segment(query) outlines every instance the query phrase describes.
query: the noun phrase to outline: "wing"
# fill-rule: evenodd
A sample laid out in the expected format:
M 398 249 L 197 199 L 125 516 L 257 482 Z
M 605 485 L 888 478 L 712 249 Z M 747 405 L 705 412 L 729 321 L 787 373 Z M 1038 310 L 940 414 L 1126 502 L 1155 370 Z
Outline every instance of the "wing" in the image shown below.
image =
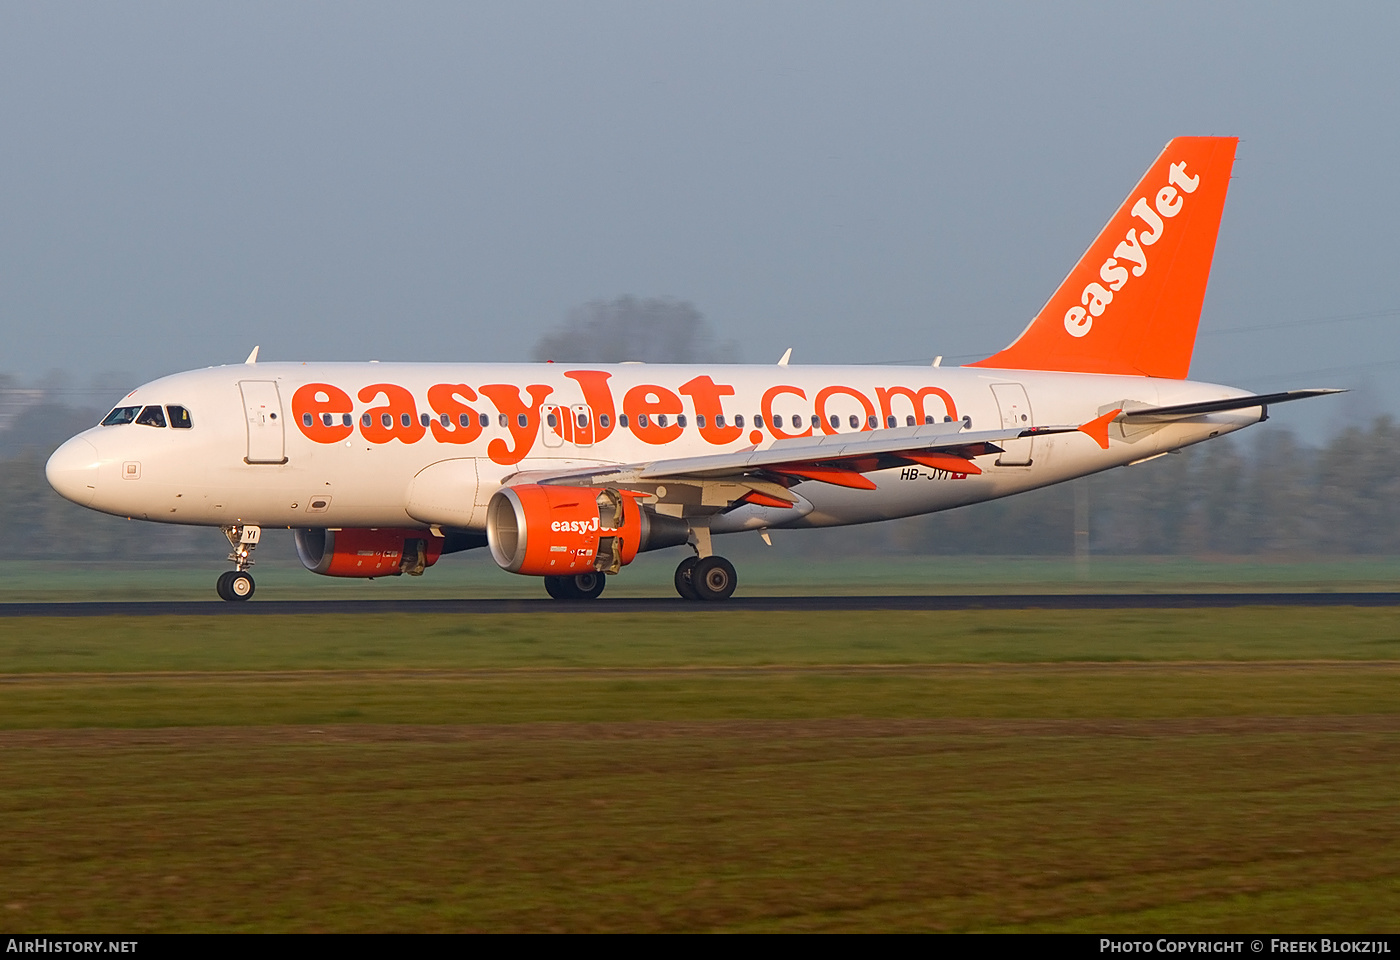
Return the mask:
M 594 486 L 610 485 L 660 495 L 672 516 L 692 516 L 717 513 L 742 503 L 787 508 L 798 501 L 789 488 L 808 481 L 870 491 L 877 486 L 865 473 L 916 464 L 955 474 L 981 474 L 974 457 L 1002 452 L 1001 441 L 1083 431 L 1107 448 L 1107 424 L 1122 411 L 1116 409 L 1087 424 L 975 431 L 968 429 L 966 420 L 827 436 L 778 440 L 767 446 L 731 452 L 617 465 L 598 465 L 563 471 L 532 471 L 514 475 L 506 481 L 509 486 L 524 482 Z
M 859 490 L 877 489 L 867 473 L 916 464 L 952 474 L 974 475 L 982 473 L 974 458 L 1002 452 L 1001 442 L 1039 436 L 1083 432 L 1107 450 L 1109 425 L 1118 422 L 1144 425 L 1161 424 L 1221 412 L 1251 408 L 1345 391 L 1333 389 L 1308 389 L 1174 405 L 1150 406 L 1128 400 L 1085 424 L 972 431 L 966 420 L 825 436 L 778 440 L 766 446 L 732 452 L 622 464 L 594 464 L 571 469 L 521 472 L 506 479 L 506 485 L 529 483 L 616 487 L 636 491 L 658 499 L 658 512 L 680 517 L 712 515 L 745 503 L 770 507 L 790 507 L 799 501 L 789 490 L 802 482 L 818 482 Z

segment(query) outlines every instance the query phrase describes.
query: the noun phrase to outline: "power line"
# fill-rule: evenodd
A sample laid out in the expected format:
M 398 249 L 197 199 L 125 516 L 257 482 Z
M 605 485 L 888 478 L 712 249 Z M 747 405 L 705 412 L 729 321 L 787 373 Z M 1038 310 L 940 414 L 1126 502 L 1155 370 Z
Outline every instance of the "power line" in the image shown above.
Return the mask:
M 1216 336 L 1256 332 L 1306 326 L 1325 325 L 1381 319 L 1396 317 L 1400 316 L 1400 308 L 1391 308 L 1385 310 L 1363 313 L 1311 318 L 1213 330 L 1204 331 L 1200 336 Z

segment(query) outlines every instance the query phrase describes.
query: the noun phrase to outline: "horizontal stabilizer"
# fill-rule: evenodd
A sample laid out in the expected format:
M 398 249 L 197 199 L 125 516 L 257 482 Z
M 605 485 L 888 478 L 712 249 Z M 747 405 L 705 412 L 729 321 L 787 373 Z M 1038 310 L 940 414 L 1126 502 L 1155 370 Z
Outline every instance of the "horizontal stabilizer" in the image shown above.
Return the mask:
M 1108 426 L 1123 412 L 1120 407 L 1080 426 L 1079 430 L 1092 438 L 1102 449 L 1107 450 L 1109 446 Z
M 1211 401 L 1154 407 L 1137 408 L 1123 413 L 1116 419 L 1126 422 L 1166 422 L 1214 413 L 1261 407 L 1284 402 L 1346 392 L 1346 390 L 1334 388 L 1313 388 L 1258 395 L 1251 395 Z

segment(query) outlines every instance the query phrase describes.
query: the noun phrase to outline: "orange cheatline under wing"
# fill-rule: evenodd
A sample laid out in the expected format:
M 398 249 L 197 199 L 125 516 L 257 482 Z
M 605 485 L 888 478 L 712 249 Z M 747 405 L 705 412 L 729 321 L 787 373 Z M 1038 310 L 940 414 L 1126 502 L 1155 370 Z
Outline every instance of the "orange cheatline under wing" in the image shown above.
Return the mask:
M 853 489 L 874 490 L 878 487 L 874 482 L 857 472 L 834 467 L 822 467 L 805 465 L 797 466 L 782 465 L 770 468 L 773 472 L 800 478 L 815 480 Z
M 1021 336 L 1003 351 L 968 366 L 979 367 L 1131 375 L 1183 379 L 1188 375 L 1200 313 L 1233 164 L 1237 137 L 1185 137 L 1172 140 Z
M 969 460 L 949 454 L 935 453 L 901 453 L 900 457 L 928 467 L 953 473 L 959 473 L 971 475 L 977 475 L 982 473 L 982 469 Z
M 743 498 L 743 502 L 759 506 L 793 509 L 794 504 L 760 492 L 755 490 L 750 490 Z

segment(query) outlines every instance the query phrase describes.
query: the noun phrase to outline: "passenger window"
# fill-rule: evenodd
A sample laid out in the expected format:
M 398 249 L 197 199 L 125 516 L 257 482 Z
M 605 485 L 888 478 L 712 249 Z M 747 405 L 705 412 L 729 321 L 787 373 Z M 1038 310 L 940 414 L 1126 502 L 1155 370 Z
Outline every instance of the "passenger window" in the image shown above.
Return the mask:
M 628 416 L 624 413 L 625 414 L 620 414 L 618 418 L 619 426 L 626 429 L 629 425 L 629 421 Z
M 775 414 L 773 417 L 773 425 L 775 428 L 782 429 L 784 421 L 782 416 Z M 793 426 L 797 426 L 795 422 Z
M 349 413 L 344 413 L 342 416 L 342 425 L 346 427 L 351 427 L 353 424 L 353 416 Z
M 647 428 L 649 425 L 648 415 L 644 413 L 637 415 L 637 425 L 641 428 Z
M 141 409 L 138 405 L 129 407 L 119 407 L 112 410 L 101 422 L 101 426 L 129 424 L 134 421 Z
M 547 414 L 546 421 L 547 425 L 551 428 L 556 428 L 558 425 L 558 419 L 554 413 Z
M 852 414 L 849 418 L 849 423 L 851 428 L 859 428 L 860 421 L 857 415 Z
M 400 419 L 403 427 L 407 427 L 411 426 L 412 419 L 410 415 L 406 413 L 402 413 Z
M 166 422 L 164 412 L 160 406 L 156 405 L 149 405 L 144 408 L 136 419 L 136 423 L 149 426 L 163 428 L 166 426 Z
M 658 427 L 665 428 L 668 424 L 668 419 L 667 414 L 657 414 L 657 423 Z
M 599 417 L 599 425 L 606 430 L 610 425 L 610 417 L 606 414 L 601 414 Z
M 489 426 L 489 414 L 481 413 L 478 420 L 480 427 L 485 428 Z
M 440 415 L 440 422 L 444 428 L 451 427 L 451 419 L 449 415 L 444 413 Z M 463 415 L 463 421 L 462 425 L 466 427 L 465 419 L 465 415 Z
M 500 413 L 498 417 L 499 426 L 504 428 L 508 426 L 508 419 L 506 414 Z
M 188 410 L 182 406 L 178 405 L 167 405 L 166 409 L 169 416 L 170 426 L 174 428 L 180 428 L 184 429 L 192 427 L 192 421 Z
M 577 416 L 577 426 L 581 428 L 586 428 L 588 425 L 588 418 L 586 413 L 579 413 Z
M 388 413 L 381 414 L 381 423 L 384 428 L 391 428 L 393 421 L 392 415 Z
M 420 416 L 420 422 L 422 426 L 427 427 L 430 425 L 431 419 L 430 415 L 426 412 L 423 412 Z
M 888 428 L 893 428 L 897 426 L 897 420 L 895 416 L 891 415 L 887 419 L 886 424 Z M 912 425 L 912 416 L 910 419 L 910 425 Z
M 704 429 L 706 425 L 706 419 L 704 415 L 697 415 L 696 419 L 697 427 L 701 429 Z
M 869 429 L 875 429 L 878 425 L 878 418 L 872 415 L 867 418 L 867 425 Z
M 820 418 L 816 414 L 812 414 L 810 423 L 812 428 L 817 428 L 821 426 Z M 835 426 L 835 418 L 833 417 L 832 425 Z
M 681 414 L 677 416 L 677 424 L 682 428 L 686 428 L 688 423 L 687 418 L 685 414 Z
M 462 428 L 466 428 L 470 426 L 470 418 L 468 414 L 464 413 L 459 415 L 459 423 Z
M 302 422 L 305 427 L 310 428 L 313 424 L 312 413 L 307 412 L 302 415 Z
M 372 426 L 372 418 L 369 413 L 365 413 L 361 419 L 362 426 L 367 428 Z
M 725 416 L 722 414 L 720 414 L 715 417 L 715 424 L 716 428 L 723 428 L 725 425 Z
M 524 427 L 528 426 L 528 418 L 526 414 L 519 414 L 517 417 L 518 426 Z
M 764 424 L 762 415 L 756 415 L 753 419 L 754 424 L 755 428 L 762 429 Z
M 333 425 L 333 415 L 330 413 L 324 413 L 322 416 L 322 421 L 324 426 L 329 427 Z
M 833 430 L 839 429 L 839 419 L 838 415 L 832 414 L 829 419 L 830 425 Z
M 914 415 L 911 414 L 906 417 L 906 425 L 911 427 L 916 425 L 916 421 Z
M 743 428 L 745 424 L 744 417 L 742 414 L 739 414 L 734 416 L 734 422 L 735 426 L 739 428 Z

